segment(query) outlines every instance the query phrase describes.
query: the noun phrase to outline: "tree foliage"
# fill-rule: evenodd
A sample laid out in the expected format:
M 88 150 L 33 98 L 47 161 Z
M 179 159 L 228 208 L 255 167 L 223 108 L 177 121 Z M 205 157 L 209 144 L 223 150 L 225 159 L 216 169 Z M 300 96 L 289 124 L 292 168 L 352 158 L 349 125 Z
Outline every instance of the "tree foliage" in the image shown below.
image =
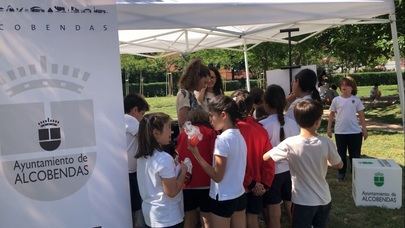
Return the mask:
M 355 70 L 361 67 L 373 68 L 384 63 L 393 57 L 393 49 L 390 24 L 377 24 L 375 25 L 348 25 L 330 29 L 297 45 L 293 45 L 292 52 L 293 63 L 303 65 L 313 64 L 324 65 L 328 65 L 334 69 L 341 69 L 342 71 Z M 244 70 L 244 59 L 243 52 L 220 49 L 208 49 L 193 53 L 177 55 L 156 59 L 150 59 L 143 57 L 127 55 L 121 55 L 121 65 L 123 74 L 129 76 L 130 82 L 139 82 L 141 74 L 144 79 L 145 83 L 157 81 L 164 81 L 167 72 L 172 72 L 178 78 L 189 60 L 193 58 L 200 58 L 207 64 L 212 64 L 219 68 L 223 68 L 235 71 Z M 288 45 L 277 43 L 270 43 L 266 42 L 258 45 L 248 52 L 249 68 L 253 76 L 257 76 L 266 71 L 272 69 L 279 68 L 288 64 Z M 401 57 L 405 57 L 405 2 L 396 0 L 396 22 L 399 40 L 400 50 Z

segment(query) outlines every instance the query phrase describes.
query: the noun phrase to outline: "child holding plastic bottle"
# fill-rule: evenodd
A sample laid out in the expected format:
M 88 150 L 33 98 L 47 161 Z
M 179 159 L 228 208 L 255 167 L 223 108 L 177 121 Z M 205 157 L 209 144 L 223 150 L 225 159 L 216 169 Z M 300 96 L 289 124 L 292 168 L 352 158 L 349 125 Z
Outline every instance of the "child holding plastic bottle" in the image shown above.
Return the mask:
M 216 137 L 212 166 L 203 158 L 198 148 L 190 145 L 189 149 L 193 154 L 201 166 L 211 179 L 210 190 L 210 226 L 216 228 L 221 228 L 234 227 L 246 227 L 246 214 L 245 216 L 246 201 L 245 190 L 243 184 L 245 174 L 247 149 L 245 141 L 239 130 L 236 126 L 236 122 L 240 115 L 235 101 L 228 97 L 223 96 L 215 98 L 208 106 L 210 113 L 210 120 L 211 124 L 215 130 L 222 130 L 222 133 Z
M 209 223 L 209 201 L 209 195 L 210 177 L 206 174 L 201 166 L 190 151 L 188 149 L 188 144 L 197 147 L 201 155 L 206 162 L 211 165 L 213 157 L 213 152 L 217 133 L 210 127 L 208 113 L 201 109 L 197 109 L 193 110 L 190 110 L 187 115 L 187 120 L 184 125 L 183 129 L 179 135 L 176 149 L 178 153 L 180 162 L 188 158 L 191 160 L 192 166 L 192 177 L 186 185 L 183 191 L 184 205 L 185 214 L 184 225 L 185 228 L 192 227 L 196 227 L 198 223 L 198 219 L 200 219 L 202 227 L 207 228 Z

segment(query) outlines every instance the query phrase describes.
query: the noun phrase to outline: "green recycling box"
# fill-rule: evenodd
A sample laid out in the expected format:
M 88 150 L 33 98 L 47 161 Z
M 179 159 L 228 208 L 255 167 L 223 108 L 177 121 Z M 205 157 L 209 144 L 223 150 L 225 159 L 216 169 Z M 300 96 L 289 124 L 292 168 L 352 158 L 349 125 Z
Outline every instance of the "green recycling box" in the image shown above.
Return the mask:
M 352 194 L 356 206 L 376 206 L 390 208 L 401 208 L 402 198 L 402 169 L 391 159 L 386 160 L 380 159 L 353 159 L 352 186 Z

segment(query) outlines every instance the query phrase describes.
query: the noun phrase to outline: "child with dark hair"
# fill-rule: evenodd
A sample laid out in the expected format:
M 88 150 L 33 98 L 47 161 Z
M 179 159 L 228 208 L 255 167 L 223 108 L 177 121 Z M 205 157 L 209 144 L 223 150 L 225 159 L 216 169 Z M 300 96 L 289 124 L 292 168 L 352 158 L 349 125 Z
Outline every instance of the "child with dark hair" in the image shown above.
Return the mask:
M 275 161 L 287 160 L 290 168 L 292 180 L 292 227 L 297 228 L 316 227 L 323 228 L 327 226 L 328 218 L 331 208 L 331 196 L 328 184 L 326 181 L 326 177 L 328 166 L 339 169 L 343 166 L 341 159 L 332 141 L 326 137 L 320 136 L 316 132 L 320 125 L 323 111 L 321 103 L 313 100 L 303 100 L 296 104 L 294 110 L 295 118 L 301 129 L 299 135 L 287 138 L 262 157 L 266 160 L 271 158 Z
M 182 128 L 186 118 L 188 111 L 192 109 L 199 108 L 198 102 L 194 94 L 194 90 L 199 91 L 206 87 L 207 79 L 210 73 L 208 67 L 202 63 L 201 59 L 193 59 L 185 69 L 182 76 L 179 80 L 179 90 L 176 97 L 176 107 L 179 127 Z
M 272 184 L 274 176 L 274 162 L 271 160 L 267 161 L 263 161 L 262 156 L 272 148 L 267 132 L 251 115 L 253 101 L 246 105 L 247 97 L 244 101 L 242 97 L 237 97 L 236 102 L 239 108 L 238 109 L 242 116 L 237 122 L 237 125 L 247 145 L 247 163 L 244 181 L 244 186 L 246 191 L 247 201 L 246 214 L 247 212 L 247 228 L 259 228 L 258 216 L 261 212 L 263 207 L 262 202 L 262 196 Z
M 338 92 L 335 90 L 337 90 L 337 86 L 334 84 L 332 84 L 330 88 L 325 92 L 325 98 L 324 103 L 328 105 L 330 105 L 332 101 L 335 97 L 339 96 Z
M 260 123 L 266 130 L 271 144 L 275 147 L 287 137 L 294 136 L 299 134 L 299 128 L 295 121 L 283 115 L 286 104 L 286 99 L 284 91 L 279 85 L 274 85 L 274 84 L 267 87 L 264 96 L 265 107 L 270 116 L 260 121 Z M 281 211 L 280 205 L 284 202 L 288 216 L 291 218 L 291 177 L 287 160 L 280 160 L 275 163 L 275 176 L 272 184 L 269 190 L 264 194 L 264 203 L 266 207 L 267 223 L 270 227 L 275 228 L 280 227 Z
M 179 135 L 177 147 L 176 149 L 178 153 L 180 161 L 184 161 L 185 158 L 190 158 L 193 166 L 191 182 L 186 185 L 183 191 L 184 205 L 185 214 L 184 225 L 185 228 L 196 227 L 200 218 L 202 227 L 209 228 L 209 215 L 210 209 L 209 204 L 210 200 L 209 195 L 210 177 L 206 174 L 201 166 L 188 149 L 188 137 L 185 131 L 182 130 Z M 197 147 L 201 155 L 206 162 L 211 165 L 212 164 L 215 141 L 217 134 L 215 130 L 210 126 L 208 113 L 201 109 L 197 109 L 193 110 L 190 110 L 187 116 L 187 120 L 191 122 L 193 125 L 198 127 L 200 132 L 203 136 L 201 141 L 198 143 Z
M 243 182 L 245 174 L 246 164 L 246 155 L 247 151 L 246 144 L 239 130 L 236 126 L 236 122 L 240 117 L 236 103 L 231 98 L 224 96 L 215 98 L 209 105 L 210 118 L 211 124 L 215 130 L 223 132 L 216 138 L 214 151 L 213 166 L 210 165 L 201 155 L 198 148 L 189 146 L 189 150 L 192 152 L 196 159 L 204 170 L 211 178 L 210 192 L 211 226 L 224 228 L 232 226 L 235 227 L 246 227 L 246 214 L 245 216 L 246 201 L 245 190 L 243 186 Z
M 183 207 L 182 190 L 184 184 L 187 167 L 183 164 L 176 165 L 175 161 L 171 155 L 162 150 L 162 146 L 167 145 L 171 142 L 171 119 L 167 114 L 161 113 L 151 113 L 146 115 L 140 122 L 139 135 L 139 149 L 136 155 L 137 161 L 137 175 L 140 193 L 143 201 L 142 206 L 142 210 L 145 220 L 146 225 L 150 227 L 168 227 L 181 228 L 184 215 Z
M 288 109 L 286 113 L 286 116 L 290 118 L 295 120 L 295 118 L 293 112 L 295 105 L 299 102 L 303 100 L 309 99 L 316 100 L 320 102 L 321 102 L 321 99 L 318 91 L 316 87 L 317 82 L 317 78 L 316 74 L 313 70 L 307 69 L 303 69 L 296 75 L 292 85 L 292 94 L 290 94 L 290 97 L 294 97 L 295 99 L 291 104 Z
M 124 117 L 126 130 L 127 154 L 128 158 L 128 165 L 129 179 L 130 189 L 131 203 L 133 226 L 134 228 L 143 227 L 144 225 L 144 220 L 142 215 L 141 208 L 142 200 L 139 193 L 136 170 L 137 168 L 136 164 L 137 162 L 135 156 L 138 149 L 138 138 L 139 122 L 143 117 L 146 111 L 149 111 L 149 106 L 143 96 L 135 93 L 127 95 L 124 99 L 124 109 L 125 113 Z
M 235 90 L 231 95 L 231 98 L 235 99 L 239 97 L 245 99 L 246 99 L 249 94 L 249 92 L 247 90 L 243 89 L 237 89 L 239 90 Z
M 327 134 L 331 139 L 332 135 L 332 123 L 335 119 L 335 125 L 334 130 L 337 149 L 344 165 L 342 169 L 338 171 L 337 179 L 342 182 L 345 178 L 347 166 L 347 150 L 349 154 L 350 166 L 352 163 L 352 158 L 360 158 L 361 152 L 362 140 L 367 138 L 368 135 L 366 127 L 364 110 L 364 106 L 359 98 L 356 96 L 357 92 L 357 86 L 353 78 L 347 77 L 340 81 L 340 86 L 341 95 L 333 99 L 330 108 L 330 112 L 328 120 Z
M 262 89 L 258 88 L 252 88 L 251 91 L 250 91 L 247 99 L 251 99 L 253 102 L 253 111 L 252 115 L 255 119 L 260 120 L 268 116 L 265 110 L 263 100 L 264 92 Z
M 202 107 L 204 110 L 208 112 L 208 103 L 216 96 L 224 95 L 223 94 L 223 88 L 221 75 L 217 69 L 211 65 L 210 64 L 209 69 L 210 74 L 209 74 L 207 83 L 205 87 L 199 91 L 194 91 L 194 93 L 196 97 L 198 102 Z

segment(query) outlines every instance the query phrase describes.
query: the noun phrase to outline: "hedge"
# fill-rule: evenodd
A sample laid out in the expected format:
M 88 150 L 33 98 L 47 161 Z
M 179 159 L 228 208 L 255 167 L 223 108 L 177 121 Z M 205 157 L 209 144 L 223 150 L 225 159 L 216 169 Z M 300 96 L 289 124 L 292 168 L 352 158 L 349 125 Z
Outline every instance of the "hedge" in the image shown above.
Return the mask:
M 143 93 L 145 97 L 164 96 L 166 96 L 166 83 L 164 82 L 157 82 L 153 83 L 145 83 L 144 86 L 144 91 Z M 245 88 L 245 81 L 234 80 L 232 81 L 226 81 L 226 90 L 229 91 L 233 91 L 238 89 Z M 129 92 L 131 93 L 135 93 L 133 92 L 139 93 L 139 84 L 137 83 L 130 83 L 129 86 Z M 252 88 L 258 86 L 258 84 L 257 80 L 252 80 L 251 79 L 250 84 Z M 178 89 L 176 84 L 173 93 L 176 96 Z M 125 84 L 123 87 L 125 93 Z
M 365 73 L 355 73 L 349 74 L 356 82 L 358 86 L 371 86 L 375 84 L 376 83 L 380 85 L 392 85 L 397 84 L 397 81 L 396 72 L 367 72 Z M 336 75 L 332 75 L 329 79 L 329 83 L 331 84 L 333 83 L 337 85 L 338 84 L 340 79 L 347 75 L 343 74 L 334 74 Z M 405 74 L 404 71 L 402 75 L 404 79 Z
M 358 86 L 371 86 L 377 83 L 380 85 L 390 85 L 397 84 L 396 72 L 369 72 L 367 73 L 356 73 L 350 74 L 355 80 Z M 166 96 L 166 82 L 156 82 L 154 83 L 150 83 L 144 84 L 144 96 L 148 97 L 161 96 Z M 245 80 L 232 80 L 224 82 L 226 87 L 226 91 L 232 91 L 246 87 Z M 334 83 L 337 84 L 341 78 L 345 76 L 345 74 L 333 74 L 329 79 L 330 84 Z M 139 83 L 130 83 L 129 92 L 139 92 Z M 258 87 L 259 85 L 258 80 L 251 80 L 250 82 L 251 88 Z M 176 83 L 173 93 L 174 95 L 177 94 L 178 89 Z M 403 77 L 405 77 L 405 73 L 403 73 Z

